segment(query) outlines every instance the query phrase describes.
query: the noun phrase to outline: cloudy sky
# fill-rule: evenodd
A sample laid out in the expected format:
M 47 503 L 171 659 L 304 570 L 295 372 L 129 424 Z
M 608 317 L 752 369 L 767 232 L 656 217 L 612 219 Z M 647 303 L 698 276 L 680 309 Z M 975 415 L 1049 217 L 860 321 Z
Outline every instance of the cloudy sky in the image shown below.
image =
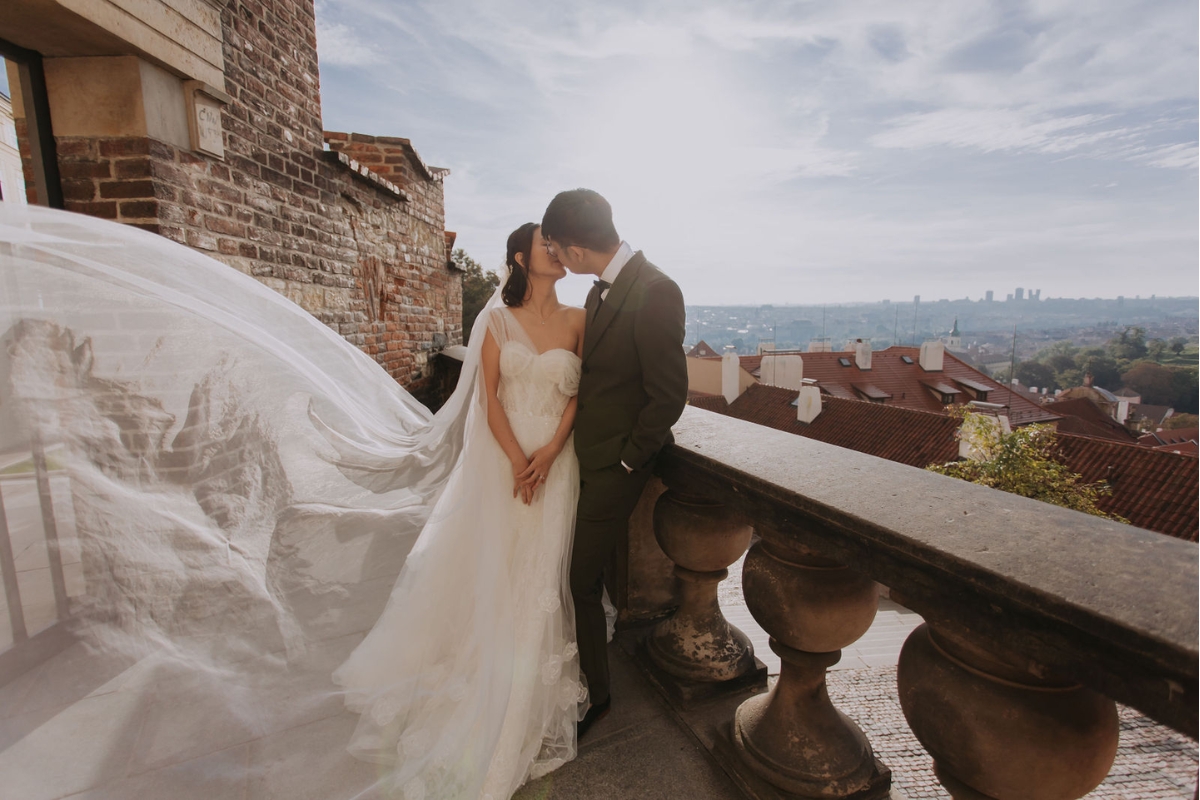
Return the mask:
M 520 0 L 316 0 L 325 128 L 408 137 L 427 162 L 453 170 L 446 183 L 447 227 L 459 233 L 458 243 L 488 268 L 500 264 L 508 231 L 540 215 L 556 191 L 583 185 L 611 200 L 619 233 L 680 282 L 689 303 L 802 303 L 979 297 L 990 288 L 1001 298 L 1017 286 L 1043 289 L 1042 296 L 1197 295 L 1197 5 L 1193 0 L 980 2 L 976 0 L 817 2 L 687 0 L 559 2 Z M 581 301 L 585 284 L 576 278 L 561 294 Z

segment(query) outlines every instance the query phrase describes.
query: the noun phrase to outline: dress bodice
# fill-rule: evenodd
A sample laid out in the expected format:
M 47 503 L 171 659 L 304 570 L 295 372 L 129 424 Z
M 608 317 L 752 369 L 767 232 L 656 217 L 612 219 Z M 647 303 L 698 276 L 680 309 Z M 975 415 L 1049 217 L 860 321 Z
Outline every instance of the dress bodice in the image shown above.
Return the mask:
M 577 394 L 582 363 L 576 353 L 558 347 L 539 354 L 532 346 L 518 339 L 510 339 L 501 346 L 500 361 L 501 378 L 498 389 L 500 403 L 508 416 L 561 417 L 569 399 Z

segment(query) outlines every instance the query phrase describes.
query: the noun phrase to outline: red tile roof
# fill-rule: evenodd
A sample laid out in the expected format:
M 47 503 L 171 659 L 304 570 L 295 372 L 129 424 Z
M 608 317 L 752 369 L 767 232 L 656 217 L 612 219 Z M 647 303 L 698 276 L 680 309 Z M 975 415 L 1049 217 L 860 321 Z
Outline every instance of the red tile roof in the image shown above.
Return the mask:
M 797 421 L 796 391 L 758 384 L 750 387 L 728 407 L 727 415 L 901 463 L 922 468 L 932 463 L 941 463 L 955 459 L 958 454 L 958 444 L 954 437 L 959 421 L 945 414 L 911 410 L 882 404 L 831 397 L 822 397 L 822 412 L 808 425 Z
M 934 412 L 945 412 L 941 399 L 925 383 L 943 384 L 957 392 L 957 403 L 969 402 L 972 394 L 963 387 L 989 386 L 986 402 L 1009 406 L 1010 420 L 1017 425 L 1055 420 L 1058 415 L 986 376 L 949 352 L 944 353 L 943 371 L 927 372 L 919 364 L 920 349 L 916 347 L 893 346 L 872 353 L 872 369 L 864 371 L 857 366 L 853 353 L 841 352 L 802 353 L 804 378 L 815 379 L 823 392 L 835 397 L 857 399 L 861 396 L 855 389 L 855 384 L 869 385 L 880 392 L 891 395 L 882 405 Z M 749 371 L 758 368 L 764 356 L 742 357 L 741 366 Z M 839 365 L 839 359 L 849 359 L 850 367 Z M 904 363 L 903 356 L 910 358 L 913 363 Z
M 1200 434 L 1200 429 L 1194 428 L 1181 428 L 1179 429 L 1161 429 L 1155 432 L 1144 434 L 1138 438 L 1138 443 L 1145 446 L 1154 447 L 1189 442 L 1196 443 Z
M 1119 441 L 1128 444 L 1136 441 L 1135 436 L 1088 398 L 1078 398 L 1067 400 L 1061 400 L 1047 405 L 1048 410 L 1064 416 L 1058 421 L 1057 428 L 1059 432 L 1091 436 Z
M 728 405 L 723 395 L 716 395 L 689 389 L 687 399 L 688 404 L 703 409 L 720 413 L 727 413 Z
M 1197 442 L 1193 441 L 1162 445 L 1152 448 L 1156 450 L 1176 453 L 1195 456 L 1200 454 L 1200 447 Z
M 958 457 L 957 420 L 945 414 L 827 396 L 822 398 L 822 412 L 807 426 L 797 421 L 796 391 L 757 384 L 748 388 L 733 404 L 726 405 L 723 397 L 694 393 L 693 405 L 787 432 L 916 467 L 951 461 Z M 1061 433 L 1056 438 L 1057 454 L 1070 470 L 1081 475 L 1086 482 L 1106 481 L 1112 486 L 1114 495 L 1100 499 L 1100 509 L 1126 517 L 1133 525 L 1192 541 L 1197 541 L 1198 498 L 1196 457 L 1098 438 Z
M 710 358 L 720 358 L 720 355 L 709 345 L 705 341 L 701 340 L 687 353 L 687 357 Z
M 1113 441 L 1061 433 L 1056 440 L 1057 454 L 1070 470 L 1081 475 L 1086 482 L 1105 481 L 1112 485 L 1113 495 L 1102 499 L 1097 504 L 1102 510 L 1125 517 L 1134 525 L 1192 541 L 1197 541 L 1199 504 L 1197 457 L 1120 443 Z

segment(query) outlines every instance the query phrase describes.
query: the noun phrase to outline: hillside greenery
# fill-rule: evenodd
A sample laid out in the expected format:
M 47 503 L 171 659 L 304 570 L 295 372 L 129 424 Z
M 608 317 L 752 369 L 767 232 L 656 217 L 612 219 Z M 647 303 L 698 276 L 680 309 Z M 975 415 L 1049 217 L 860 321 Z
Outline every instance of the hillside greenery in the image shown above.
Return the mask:
M 1068 341 L 1061 341 L 1042 349 L 1034 358 L 1017 363 L 1014 375 L 1023 385 L 1054 390 L 1082 386 L 1087 372 L 1093 375 L 1094 385 L 1112 391 L 1125 387 L 1140 393 L 1143 403 L 1173 407 L 1179 413 L 1195 414 L 1198 410 L 1197 345 L 1182 336 L 1170 339 L 1146 338 L 1144 328 L 1128 327 L 1101 347 L 1079 347 Z M 1002 382 L 1009 380 L 1008 369 L 996 376 Z

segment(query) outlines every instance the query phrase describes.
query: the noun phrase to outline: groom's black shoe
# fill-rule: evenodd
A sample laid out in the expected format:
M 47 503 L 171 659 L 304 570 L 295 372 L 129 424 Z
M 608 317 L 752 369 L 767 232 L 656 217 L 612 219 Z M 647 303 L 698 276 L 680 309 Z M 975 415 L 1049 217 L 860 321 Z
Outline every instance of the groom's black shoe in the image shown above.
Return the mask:
M 594 723 L 606 716 L 610 709 L 611 703 L 611 697 L 601 703 L 592 705 L 585 714 L 584 718 L 577 723 L 577 741 L 585 735 Z

